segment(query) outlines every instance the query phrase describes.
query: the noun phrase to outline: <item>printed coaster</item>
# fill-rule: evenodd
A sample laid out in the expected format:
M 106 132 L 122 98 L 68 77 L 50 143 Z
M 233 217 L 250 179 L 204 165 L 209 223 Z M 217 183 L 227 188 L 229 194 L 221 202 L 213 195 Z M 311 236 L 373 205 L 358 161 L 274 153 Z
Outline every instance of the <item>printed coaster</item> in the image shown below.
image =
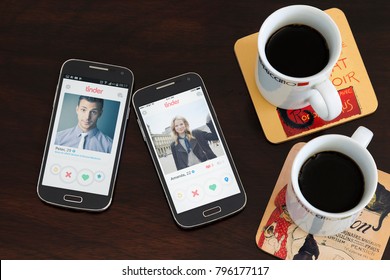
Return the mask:
M 234 50 L 246 83 L 249 92 L 260 122 L 266 137 L 271 143 L 279 143 L 300 137 L 306 135 L 365 116 L 372 113 L 377 109 L 378 103 L 376 96 L 354 38 L 347 20 L 343 12 L 338 9 L 335 8 L 324 11 L 331 16 L 338 26 L 340 31 L 343 43 L 341 56 L 333 69 L 331 80 L 339 92 L 343 106 L 342 112 L 339 117 L 331 121 L 325 121 L 318 117 L 311 106 L 295 110 L 288 110 L 277 108 L 265 100 L 262 96 L 256 85 L 255 76 L 255 72 L 257 56 L 257 45 L 258 33 L 253 34 L 240 39 L 235 43 Z
M 349 260 L 356 259 L 366 260 L 371 259 L 381 259 L 390 235 L 390 219 L 388 216 L 390 205 L 390 174 L 378 170 L 379 177 L 377 189 L 374 197 L 362 212 L 355 222 L 351 225 L 349 229 L 332 236 L 319 236 L 308 234 L 296 226 L 290 218 L 285 206 L 286 205 L 285 196 L 291 168 L 293 160 L 298 151 L 303 147 L 305 143 L 297 143 L 289 152 L 259 226 L 256 236 L 256 244 L 262 250 L 281 259 L 291 260 L 300 259 L 320 259 L 318 260 L 347 259 Z

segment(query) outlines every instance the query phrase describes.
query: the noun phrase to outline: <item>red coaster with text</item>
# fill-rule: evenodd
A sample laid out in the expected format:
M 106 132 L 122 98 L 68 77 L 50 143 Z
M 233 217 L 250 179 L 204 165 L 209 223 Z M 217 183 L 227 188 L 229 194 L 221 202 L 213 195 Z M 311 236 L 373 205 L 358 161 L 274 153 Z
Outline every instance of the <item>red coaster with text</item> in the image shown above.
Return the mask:
M 373 198 L 350 228 L 338 234 L 331 236 L 319 236 L 308 234 L 299 228 L 290 218 L 286 206 L 286 201 L 285 196 L 291 168 L 293 160 L 298 152 L 306 143 L 297 143 L 289 152 L 259 226 L 256 236 L 256 244 L 262 250 L 281 259 L 291 260 L 300 259 L 321 259 L 325 260 L 340 259 L 346 259 L 350 260 L 355 259 L 367 260 L 374 259 L 381 259 L 390 235 L 390 217 L 387 217 L 390 205 L 390 174 L 378 170 L 378 184 L 376 192 Z
M 341 34 L 343 43 L 342 48 L 342 52 L 338 61 L 334 68 L 330 78 L 333 84 L 337 89 L 341 98 L 343 106 L 342 112 L 339 117 L 331 121 L 325 121 L 318 117 L 312 107 L 310 106 L 296 110 L 287 110 L 275 107 L 264 99 L 256 85 L 255 76 L 255 72 L 257 56 L 257 45 L 258 33 L 253 34 L 240 39 L 235 43 L 234 50 L 246 83 L 249 92 L 260 122 L 267 139 L 273 143 L 279 143 L 293 139 L 337 125 L 365 116 L 372 113 L 377 109 L 378 103 L 376 96 L 346 17 L 341 10 L 335 8 L 324 11 L 331 16 L 338 26 Z

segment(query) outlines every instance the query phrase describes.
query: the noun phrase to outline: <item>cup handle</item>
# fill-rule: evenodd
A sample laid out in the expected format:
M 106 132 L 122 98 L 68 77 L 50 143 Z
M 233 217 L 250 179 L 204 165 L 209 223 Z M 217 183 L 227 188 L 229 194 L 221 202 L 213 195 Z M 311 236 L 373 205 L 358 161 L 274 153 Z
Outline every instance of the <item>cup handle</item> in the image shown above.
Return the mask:
M 309 99 L 309 102 L 320 118 L 326 121 L 329 121 L 334 119 L 341 113 L 342 109 L 342 105 L 340 97 L 337 90 L 333 85 L 328 79 L 323 82 L 315 86 Z
M 353 139 L 361 145 L 362 147 L 367 148 L 368 144 L 369 144 L 373 137 L 373 132 L 365 127 L 361 126 L 353 133 L 354 134 L 350 137 Z

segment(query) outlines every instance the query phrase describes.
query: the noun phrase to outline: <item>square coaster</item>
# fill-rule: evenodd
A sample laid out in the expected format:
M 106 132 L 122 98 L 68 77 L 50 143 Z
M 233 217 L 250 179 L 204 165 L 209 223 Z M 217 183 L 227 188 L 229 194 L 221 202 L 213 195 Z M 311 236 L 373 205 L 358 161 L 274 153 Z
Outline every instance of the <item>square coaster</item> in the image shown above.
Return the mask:
M 246 83 L 249 92 L 260 122 L 266 137 L 271 143 L 279 143 L 300 137 L 306 135 L 365 116 L 372 113 L 377 109 L 378 103 L 376 96 L 357 46 L 345 15 L 341 10 L 335 8 L 324 11 L 331 16 L 338 26 L 342 37 L 342 51 L 339 59 L 333 70 L 332 75 L 330 79 L 337 89 L 341 98 L 343 106 L 342 112 L 339 117 L 331 121 L 324 121 L 317 116 L 311 106 L 295 110 L 287 110 L 275 107 L 264 99 L 256 85 L 255 77 L 255 73 L 257 57 L 257 45 L 258 33 L 253 34 L 240 39 L 235 43 L 234 50 Z
M 294 259 L 321 259 L 325 260 L 340 259 L 359 259 L 363 260 L 374 259 L 381 259 L 387 244 L 390 233 L 390 218 L 387 217 L 390 206 L 390 174 L 378 170 L 378 186 L 374 197 L 350 228 L 338 234 L 331 236 L 319 236 L 308 234 L 299 228 L 290 218 L 285 206 L 286 204 L 285 196 L 291 168 L 293 160 L 298 152 L 306 143 L 298 143 L 292 147 L 287 157 L 261 221 L 256 236 L 256 244 L 262 250 L 281 259 L 291 260 Z

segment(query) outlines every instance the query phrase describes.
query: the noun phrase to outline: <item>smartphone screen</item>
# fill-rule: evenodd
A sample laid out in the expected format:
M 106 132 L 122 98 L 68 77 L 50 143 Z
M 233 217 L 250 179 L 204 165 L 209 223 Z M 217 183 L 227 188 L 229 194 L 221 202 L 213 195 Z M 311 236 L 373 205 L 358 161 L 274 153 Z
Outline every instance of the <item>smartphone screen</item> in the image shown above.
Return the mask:
M 64 67 L 60 77 L 54 110 L 51 122 L 41 174 L 38 188 L 41 198 L 51 203 L 78 208 L 84 208 L 92 210 L 102 210 L 110 203 L 123 136 L 128 110 L 128 104 L 132 81 L 120 77 L 125 75 L 124 70 L 102 72 L 95 68 L 83 71 L 78 71 L 71 67 Z M 79 67 L 86 67 L 82 63 Z
M 204 86 L 199 77 L 193 74 L 176 78 L 170 86 L 159 88 L 158 84 L 153 87 L 155 91 L 160 93 L 155 95 L 162 97 L 141 105 L 136 108 L 153 156 L 168 197 L 177 219 L 182 221 L 184 225 L 194 223 L 198 214 L 197 223 L 204 223 L 212 220 L 220 215 L 226 215 L 243 207 L 245 194 L 223 136 Z M 225 207 L 221 209 L 222 202 L 229 203 L 229 198 L 234 208 Z M 138 98 L 142 100 L 142 92 L 137 92 Z M 233 203 L 236 197 L 237 204 Z

